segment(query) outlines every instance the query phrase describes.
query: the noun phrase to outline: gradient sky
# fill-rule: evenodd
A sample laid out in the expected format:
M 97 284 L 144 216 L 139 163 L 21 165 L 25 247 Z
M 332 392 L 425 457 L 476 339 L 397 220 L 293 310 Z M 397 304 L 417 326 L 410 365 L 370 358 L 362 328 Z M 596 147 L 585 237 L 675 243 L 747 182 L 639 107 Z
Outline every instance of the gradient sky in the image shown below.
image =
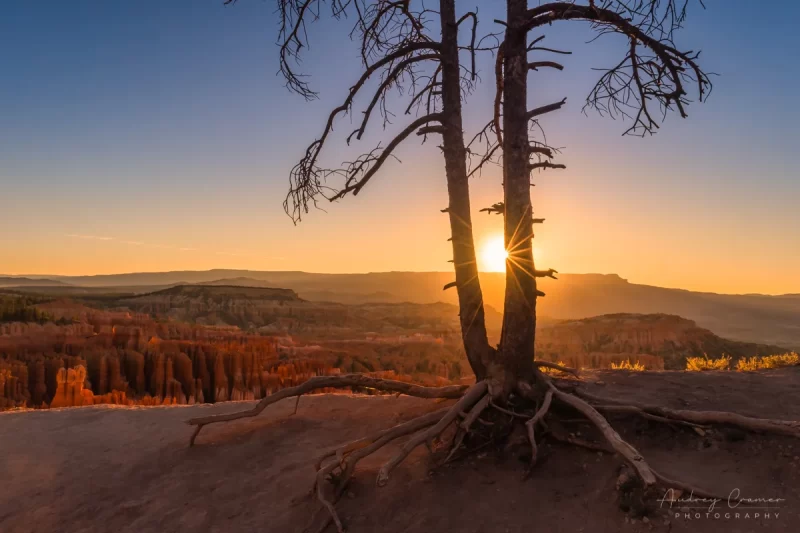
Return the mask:
M 0 20 L 0 274 L 84 274 L 219 268 L 353 272 L 397 270 L 449 270 L 448 219 L 438 211 L 447 204 L 443 162 L 433 142 L 423 147 L 411 139 L 398 153 L 404 164 L 391 163 L 359 195 L 311 214 L 296 228 L 281 209 L 290 168 L 320 131 L 330 109 L 340 103 L 358 73 L 357 47 L 345 39 L 350 23 L 322 21 L 311 27 L 311 46 L 301 65 L 322 97 L 310 104 L 285 90 L 277 72 L 276 23 L 272 1 L 243 0 L 226 8 L 221 0 L 51 1 L 9 3 Z M 691 106 L 686 121 L 671 115 L 656 136 L 645 139 L 621 137 L 625 124 L 581 113 L 582 102 L 598 75 L 590 69 L 618 62 L 624 44 L 611 36 L 592 46 L 584 44 L 592 34 L 580 23 L 562 23 L 547 30 L 547 44 L 576 52 L 564 60 L 566 71 L 531 76 L 531 107 L 568 96 L 567 108 L 542 120 L 551 144 L 566 147 L 561 158 L 568 170 L 535 177 L 534 202 L 535 215 L 547 218 L 535 241 L 538 266 L 566 272 L 617 273 L 633 282 L 719 292 L 800 293 L 800 201 L 797 86 L 800 79 L 795 23 L 800 16 L 800 4 L 786 0 L 764 9 L 747 0 L 706 0 L 707 10 L 695 9 L 676 41 L 682 49 L 702 49 L 705 69 L 718 73 L 709 103 Z M 499 172 L 495 168 L 472 181 L 476 239 L 481 246 L 501 233 L 501 218 L 476 212 L 502 198 Z M 487 120 L 491 111 L 491 63 L 480 62 L 484 84 L 469 98 L 465 124 L 469 131 Z M 462 9 L 479 4 L 484 30 L 491 30 L 500 2 L 464 2 Z M 324 153 L 329 162 L 338 163 L 348 154 L 339 135 Z M 392 135 L 375 124 L 359 148 L 368 148 Z M 346 117 L 336 132 L 352 130 Z

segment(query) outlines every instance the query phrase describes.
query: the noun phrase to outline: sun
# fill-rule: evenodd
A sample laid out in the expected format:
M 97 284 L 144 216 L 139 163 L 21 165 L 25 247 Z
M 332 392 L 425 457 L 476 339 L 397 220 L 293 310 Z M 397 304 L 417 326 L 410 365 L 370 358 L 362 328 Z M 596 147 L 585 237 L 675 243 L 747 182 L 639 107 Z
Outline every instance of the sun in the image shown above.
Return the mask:
M 503 235 L 495 236 L 488 239 L 482 244 L 480 256 L 481 261 L 480 270 L 486 272 L 505 272 L 506 268 L 506 261 L 508 254 L 505 249 Z

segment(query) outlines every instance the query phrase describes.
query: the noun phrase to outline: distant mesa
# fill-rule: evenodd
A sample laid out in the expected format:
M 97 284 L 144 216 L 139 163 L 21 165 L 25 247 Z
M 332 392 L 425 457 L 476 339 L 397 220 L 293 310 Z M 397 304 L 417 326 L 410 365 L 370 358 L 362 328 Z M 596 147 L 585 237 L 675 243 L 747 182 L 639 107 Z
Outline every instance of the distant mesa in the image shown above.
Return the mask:
M 547 296 L 538 300 L 537 311 L 541 319 L 571 319 L 617 313 L 665 313 L 685 317 L 723 337 L 744 341 L 784 346 L 800 350 L 800 296 L 788 294 L 783 296 L 714 294 L 632 283 L 615 274 L 560 274 L 559 280 L 541 279 L 540 288 Z M 439 302 L 457 304 L 456 290 L 443 291 L 441 287 L 453 281 L 453 272 L 379 272 L 356 274 L 330 274 L 293 271 L 261 271 L 218 269 L 206 271 L 182 271 L 71 277 L 49 276 L 50 280 L 74 285 L 56 289 L 52 287 L 24 287 L 25 292 L 55 296 L 92 296 L 112 293 L 122 295 L 154 293 L 179 284 L 194 286 L 231 286 L 290 289 L 302 300 L 346 304 L 403 303 L 425 304 Z M 480 273 L 480 278 L 485 303 L 498 311 L 502 311 L 505 282 L 503 273 Z
M 43 287 L 66 287 L 70 285 L 63 282 L 50 279 L 34 279 L 26 277 L 16 277 L 2 276 L 0 279 L 0 287 L 5 288 Z
M 163 297 L 208 298 L 222 297 L 232 299 L 239 298 L 253 300 L 296 301 L 302 301 L 294 290 L 288 289 L 271 287 L 221 284 L 202 284 L 196 285 L 182 284 L 135 297 L 131 299 L 141 301 L 154 298 Z
M 235 278 L 228 278 L 199 283 L 196 285 L 215 286 L 224 286 L 235 287 L 239 286 L 244 287 L 260 287 L 273 288 L 276 284 L 266 280 L 261 280 L 245 277 L 237 277 Z

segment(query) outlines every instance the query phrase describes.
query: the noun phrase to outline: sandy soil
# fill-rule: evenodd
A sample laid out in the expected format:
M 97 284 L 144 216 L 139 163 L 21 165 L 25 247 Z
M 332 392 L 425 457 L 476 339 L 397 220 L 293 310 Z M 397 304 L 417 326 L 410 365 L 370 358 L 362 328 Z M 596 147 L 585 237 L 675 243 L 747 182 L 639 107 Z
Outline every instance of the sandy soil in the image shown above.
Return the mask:
M 271 407 L 259 417 L 204 429 L 195 448 L 186 448 L 191 429 L 181 422 L 192 416 L 241 410 L 247 403 L 187 407 L 115 408 L 105 407 L 0 413 L 0 532 L 142 532 L 159 531 L 224 532 L 302 532 L 318 505 L 305 497 L 313 478 L 313 459 L 328 448 L 441 406 L 429 401 L 409 398 L 320 395 L 302 398 L 298 415 L 289 416 L 295 404 L 290 399 Z M 704 436 L 642 421 L 613 422 L 619 431 L 642 451 L 654 468 L 671 477 L 679 477 L 725 495 L 737 487 L 746 498 L 784 498 L 771 509 L 729 509 L 726 501 L 717 504 L 718 519 L 702 510 L 663 509 L 646 521 L 629 519 L 619 509 L 614 488 L 618 461 L 585 450 L 546 444 L 533 478 L 522 480 L 524 465 L 517 460 L 491 451 L 431 472 L 424 447 L 397 469 L 387 487 L 376 489 L 374 473 L 394 448 L 388 449 L 363 462 L 347 496 L 338 505 L 349 532 L 528 532 L 707 531 L 711 532 L 800 531 L 800 442 L 789 438 L 748 435 L 733 431 L 712 432 Z M 724 373 L 720 374 L 596 372 L 588 377 L 603 382 L 587 386 L 594 392 L 676 407 L 736 410 L 749 415 L 800 419 L 800 369 L 788 369 L 755 374 Z

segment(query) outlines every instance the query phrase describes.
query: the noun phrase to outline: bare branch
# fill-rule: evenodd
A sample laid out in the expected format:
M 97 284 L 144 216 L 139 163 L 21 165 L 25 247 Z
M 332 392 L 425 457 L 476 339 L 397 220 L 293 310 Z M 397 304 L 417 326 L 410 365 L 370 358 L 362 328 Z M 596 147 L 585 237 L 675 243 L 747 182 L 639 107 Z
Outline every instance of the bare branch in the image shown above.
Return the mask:
M 467 177 L 470 177 L 476 173 L 481 171 L 484 166 L 488 163 L 497 163 L 494 156 L 500 151 L 501 146 L 497 140 L 497 136 L 489 133 L 493 133 L 496 126 L 494 117 L 471 139 L 466 148 L 470 164 L 470 170 Z M 475 143 L 484 144 L 484 153 L 477 165 L 472 168 L 472 157 L 476 153 L 471 149 Z
M 528 151 L 532 154 L 540 154 L 552 159 L 553 157 L 553 153 L 552 149 L 548 147 L 538 146 L 530 146 Z
M 534 272 L 534 276 L 537 277 L 548 277 L 553 279 L 557 279 L 554 274 L 558 273 L 556 270 L 551 268 L 552 269 L 544 270 L 535 270 Z
M 334 201 L 344 197 L 349 193 L 356 195 L 377 172 L 392 154 L 395 148 L 400 144 L 412 133 L 422 126 L 428 123 L 442 120 L 441 114 L 433 114 L 418 118 L 391 140 L 384 150 L 378 148 L 349 164 L 347 169 L 340 173 L 346 174 L 345 187 L 333 196 L 329 201 Z
M 471 40 L 468 49 L 470 51 L 471 59 L 471 78 L 473 81 L 477 78 L 476 71 L 476 53 L 475 49 L 476 33 L 478 21 L 476 12 L 471 11 L 466 13 L 458 20 L 457 25 L 459 25 L 468 18 L 472 18 L 473 23 L 471 33 Z
M 673 31 L 680 26 L 685 16 L 686 2 L 679 11 L 672 0 L 666 3 L 666 10 L 659 15 L 659 2 L 655 0 L 634 2 L 606 0 L 601 7 L 593 4 L 585 6 L 564 2 L 549 3 L 527 10 L 526 31 L 560 20 L 583 20 L 591 22 L 601 35 L 612 33 L 624 35 L 630 42 L 629 53 L 620 64 L 606 71 L 589 95 L 584 109 L 592 107 L 602 114 L 629 116 L 633 115 L 633 124 L 624 134 L 650 135 L 659 127 L 648 106 L 653 100 L 659 105 L 663 116 L 674 107 L 682 117 L 687 117 L 685 108 L 688 103 L 686 85 L 691 83 L 696 85 L 700 102 L 707 98 L 712 86 L 709 77 L 697 64 L 698 53 L 692 51 L 682 52 L 676 49 L 671 41 Z M 648 50 L 653 55 L 642 55 L 638 47 Z
M 424 135 L 436 133 L 437 134 L 444 134 L 445 130 L 444 126 L 427 126 L 421 128 L 417 131 L 417 135 Z
M 563 70 L 564 66 L 556 62 L 550 61 L 537 61 L 528 63 L 528 69 L 536 71 L 540 68 L 554 68 L 558 70 Z
M 555 164 L 544 161 L 546 162 L 541 162 L 529 164 L 529 170 L 544 169 L 566 169 L 566 166 L 562 164 Z
M 505 210 L 505 206 L 504 202 L 498 202 L 487 208 L 480 209 L 479 212 L 486 212 L 489 214 L 493 213 L 499 215 L 504 214 Z
M 391 65 L 397 60 L 424 50 L 439 51 L 439 43 L 412 43 L 399 49 L 379 60 L 365 69 L 358 81 L 351 88 L 345 101 L 331 112 L 321 136 L 308 147 L 303 158 L 292 170 L 290 174 L 290 189 L 283 204 L 285 210 L 292 218 L 295 223 L 301 219 L 302 214 L 308 212 L 309 204 L 316 205 L 318 195 L 330 200 L 330 193 L 338 193 L 324 184 L 326 178 L 330 175 L 342 174 L 342 170 L 323 170 L 316 163 L 328 137 L 333 130 L 334 121 L 339 114 L 348 112 L 352 105 L 354 98 L 370 77 L 382 68 Z
M 559 102 L 554 103 L 539 107 L 531 110 L 527 112 L 526 116 L 529 120 L 538 116 L 557 110 L 561 109 L 566 101 L 566 97 Z
M 496 89 L 494 104 L 494 128 L 497 139 L 497 144 L 502 147 L 503 144 L 501 121 L 501 106 L 504 83 L 503 62 L 504 54 L 502 44 L 498 49 L 495 65 Z
M 412 65 L 423 61 L 439 59 L 439 54 L 423 54 L 410 57 L 398 63 L 390 73 L 389 73 L 376 91 L 371 101 L 364 114 L 360 127 L 348 136 L 347 143 L 349 144 L 353 134 L 359 140 L 361 139 L 365 130 L 373 109 L 380 99 L 383 98 L 387 91 L 398 79 L 407 68 Z
M 529 51 L 542 51 L 559 54 L 566 55 L 570 55 L 573 53 L 570 51 L 563 51 L 561 50 L 544 47 L 533 47 L 528 50 Z

